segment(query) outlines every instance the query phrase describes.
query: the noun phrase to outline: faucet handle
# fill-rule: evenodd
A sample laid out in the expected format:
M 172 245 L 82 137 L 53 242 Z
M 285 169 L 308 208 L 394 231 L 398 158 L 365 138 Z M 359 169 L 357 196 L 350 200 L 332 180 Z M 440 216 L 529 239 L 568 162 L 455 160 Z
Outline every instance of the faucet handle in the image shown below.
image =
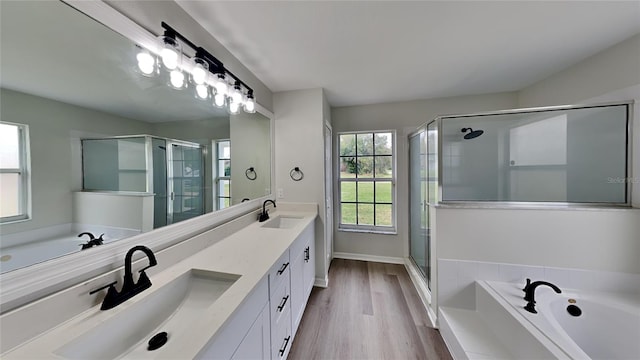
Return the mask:
M 113 282 L 96 289 L 93 290 L 89 292 L 89 295 L 93 295 L 93 294 L 98 292 L 106 288 L 110 288 L 114 287 L 114 286 L 117 282 L 118 281 L 113 281 Z
M 530 278 L 526 278 L 526 282 L 525 287 L 521 290 L 525 292 L 526 292 L 529 287 L 531 283 L 531 279 Z

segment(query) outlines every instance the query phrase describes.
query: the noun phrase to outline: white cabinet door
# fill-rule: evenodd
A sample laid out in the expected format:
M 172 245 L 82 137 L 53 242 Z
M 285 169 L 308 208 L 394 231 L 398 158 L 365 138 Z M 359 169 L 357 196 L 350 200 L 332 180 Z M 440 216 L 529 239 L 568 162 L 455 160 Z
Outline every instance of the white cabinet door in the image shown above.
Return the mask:
M 304 261 L 303 274 L 304 292 L 304 296 L 305 304 L 310 294 L 315 282 L 315 244 L 313 236 L 307 240 L 308 241 L 304 251 Z
M 265 307 L 268 308 L 268 297 L 269 291 L 267 278 L 265 277 L 248 296 L 220 331 L 209 342 L 200 352 L 195 359 L 222 359 L 227 360 L 234 356 L 242 342 L 247 336 L 256 322 L 265 312 Z M 267 309 L 267 318 L 269 317 Z M 243 350 L 248 352 L 248 349 Z
M 291 253 L 291 257 L 293 258 L 291 265 L 291 299 L 292 321 L 292 328 L 294 332 L 296 331 L 303 314 L 306 302 L 304 277 L 305 259 L 305 253 L 301 249 L 298 254 Z
M 266 304 L 262 311 L 242 341 L 232 357 L 233 360 L 265 360 L 270 359 L 270 325 L 269 308 Z

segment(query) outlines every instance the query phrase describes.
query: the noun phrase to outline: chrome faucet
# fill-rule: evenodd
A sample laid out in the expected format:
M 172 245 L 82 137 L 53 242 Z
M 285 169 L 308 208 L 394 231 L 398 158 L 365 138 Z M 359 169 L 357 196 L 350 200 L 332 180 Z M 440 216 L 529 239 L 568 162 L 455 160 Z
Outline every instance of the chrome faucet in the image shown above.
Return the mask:
M 259 216 L 259 222 L 263 222 L 269 219 L 268 211 L 266 209 L 266 204 L 270 201 L 273 205 L 275 209 L 276 205 L 276 204 L 274 200 L 268 199 L 264 201 L 263 206 L 262 212 Z
M 115 288 L 114 283 L 110 284 L 106 295 L 101 306 L 101 310 L 107 310 L 113 308 L 143 291 L 149 288 L 152 284 L 145 272 L 145 270 L 158 264 L 157 263 L 155 256 L 150 249 L 142 245 L 138 245 L 130 249 L 125 256 L 125 269 L 124 280 L 122 288 L 119 293 Z M 137 283 L 134 284 L 132 272 L 132 257 L 134 252 L 139 251 L 137 250 L 143 251 L 149 259 L 149 265 L 140 270 L 139 271 L 140 275 Z
M 535 291 L 538 286 L 544 285 L 550 287 L 557 293 L 561 293 L 561 290 L 555 285 L 549 282 L 541 281 L 530 282 L 530 279 L 527 279 L 527 284 L 523 290 L 525 293 L 524 300 L 526 300 L 527 304 L 524 308 L 529 312 L 536 314 L 537 312 L 535 308 Z

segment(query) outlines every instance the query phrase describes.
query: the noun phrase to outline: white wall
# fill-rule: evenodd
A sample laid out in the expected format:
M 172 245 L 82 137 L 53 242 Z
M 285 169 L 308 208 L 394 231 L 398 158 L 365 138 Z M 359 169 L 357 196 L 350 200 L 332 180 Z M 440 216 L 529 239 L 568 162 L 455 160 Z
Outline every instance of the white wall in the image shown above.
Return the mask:
M 332 108 L 332 116 L 334 140 L 339 132 L 374 130 L 396 130 L 396 152 L 397 230 L 397 235 L 360 233 L 337 231 L 334 238 L 334 248 L 335 252 L 401 258 L 408 254 L 408 154 L 408 135 L 424 123 L 433 119 L 438 115 L 508 109 L 516 106 L 517 100 L 515 92 L 496 94 L 469 96 L 368 105 Z M 339 195 L 335 190 L 334 195 L 335 223 L 338 225 Z M 333 189 L 338 189 L 337 180 Z M 334 162 L 334 170 L 338 167 Z
M 149 124 L 131 119 L 122 118 L 104 113 L 10 90 L 2 89 L 0 96 L 0 118 L 5 121 L 25 124 L 29 125 L 31 159 L 32 220 L 10 224 L 3 224 L 0 229 L 2 235 L 73 222 L 72 199 L 72 192 L 81 190 L 80 157 L 76 158 L 75 149 L 72 144 L 75 140 L 79 148 L 79 133 L 110 135 L 137 134 L 149 132 Z
M 547 78 L 519 91 L 518 96 L 518 107 L 544 106 L 566 104 L 574 104 L 609 93 L 634 86 L 640 84 L 640 33 L 634 36 Z
M 455 259 L 583 269 L 635 273 L 640 273 L 640 242 L 638 238 L 640 231 L 640 210 L 614 210 L 610 209 L 596 210 L 550 210 L 536 209 L 518 210 L 496 209 L 461 209 L 437 208 L 436 216 L 437 257 L 443 259 Z
M 275 93 L 273 98 L 275 121 L 276 193 L 281 191 L 283 196 L 278 196 L 278 201 L 293 202 L 310 202 L 319 204 L 319 215 L 315 225 L 316 253 L 316 277 L 321 278 L 327 275 L 327 268 L 324 261 L 325 255 L 324 230 L 325 215 L 324 208 L 324 142 L 323 135 L 325 118 L 324 114 L 323 89 L 310 89 Z M 292 180 L 289 175 L 290 171 L 297 166 L 304 172 L 304 179 L 297 182 Z

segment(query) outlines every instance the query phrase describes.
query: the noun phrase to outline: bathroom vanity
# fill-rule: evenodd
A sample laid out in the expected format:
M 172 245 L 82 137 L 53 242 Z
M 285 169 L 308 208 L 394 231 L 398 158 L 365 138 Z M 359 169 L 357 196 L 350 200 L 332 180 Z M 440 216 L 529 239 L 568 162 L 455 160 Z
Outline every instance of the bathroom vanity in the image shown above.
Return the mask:
M 171 248 L 158 252 L 158 270 L 148 272 L 152 284 L 150 288 L 110 310 L 101 311 L 100 306 L 106 290 L 90 295 L 85 291 L 89 282 L 93 288 L 98 288 L 96 281 L 91 280 L 19 308 L 1 317 L 10 324 L 38 322 L 40 309 L 72 306 L 75 297 L 93 297 L 94 305 L 72 317 L 60 320 L 44 331 L 31 335 L 11 348 L 5 348 L 1 358 L 10 359 L 29 358 L 148 358 L 283 359 L 287 356 L 315 280 L 314 241 L 314 222 L 317 215 L 317 204 L 280 209 L 271 214 L 271 219 L 264 222 L 253 221 L 241 230 L 227 234 L 219 240 L 210 240 L 225 231 L 218 228 L 206 232 L 186 241 L 195 244 L 209 241 L 213 244 L 173 263 L 163 263 L 163 253 L 176 250 Z M 146 258 L 134 263 L 134 273 L 148 264 Z M 165 341 L 156 350 L 148 350 Z M 255 219 L 255 213 L 244 215 Z

